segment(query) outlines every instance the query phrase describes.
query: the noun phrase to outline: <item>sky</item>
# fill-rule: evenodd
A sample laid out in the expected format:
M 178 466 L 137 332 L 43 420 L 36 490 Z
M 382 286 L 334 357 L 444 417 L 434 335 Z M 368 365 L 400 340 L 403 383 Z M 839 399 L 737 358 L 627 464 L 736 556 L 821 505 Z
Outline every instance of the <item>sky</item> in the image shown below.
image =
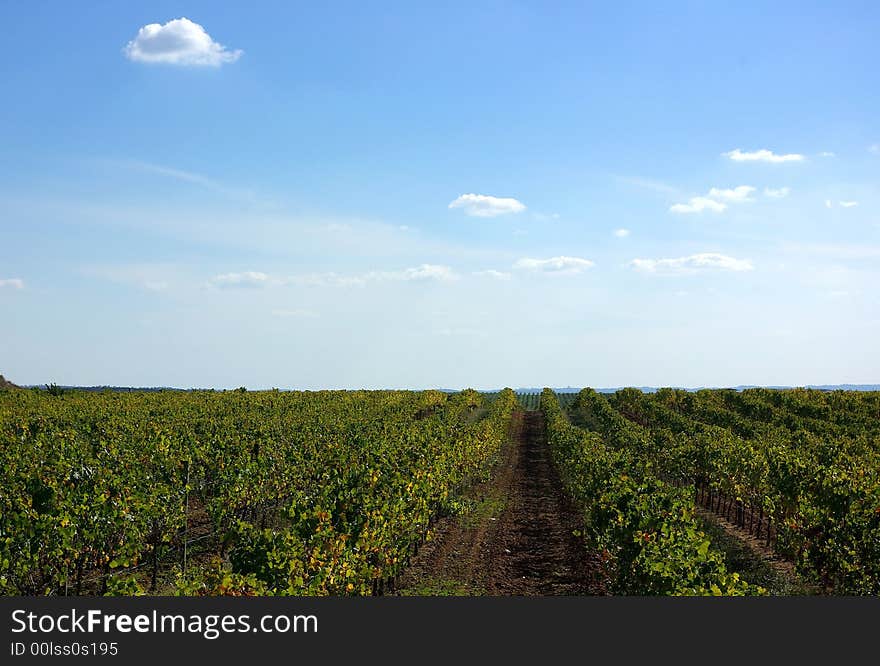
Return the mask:
M 873 2 L 606 2 L 321 3 L 71 2 L 0 3 L 0 313 L 0 373 L 18 384 L 281 388 L 492 388 L 504 386 L 702 386 L 880 383 L 880 87 L 880 6 Z

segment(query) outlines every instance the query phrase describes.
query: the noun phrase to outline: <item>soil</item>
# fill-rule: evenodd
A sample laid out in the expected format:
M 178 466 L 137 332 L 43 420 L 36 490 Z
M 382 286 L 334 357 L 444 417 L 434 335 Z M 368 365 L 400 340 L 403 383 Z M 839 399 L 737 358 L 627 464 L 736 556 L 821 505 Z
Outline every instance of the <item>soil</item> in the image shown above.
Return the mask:
M 797 573 L 793 564 L 766 546 L 765 540 L 757 538 L 724 517 L 699 505 L 695 505 L 696 514 L 701 519 L 715 546 L 723 551 L 728 569 L 740 572 L 746 581 L 763 586 L 772 596 L 797 596 L 823 594 L 820 589 L 803 581 Z
M 538 410 L 514 414 L 511 436 L 503 457 L 489 482 L 475 486 L 467 496 L 470 511 L 439 521 L 431 538 L 419 551 L 398 585 L 402 594 L 431 595 L 474 595 L 515 596 L 592 595 L 605 594 L 602 568 L 597 554 L 590 552 L 575 532 L 582 527 L 582 519 L 564 495 L 559 475 L 552 462 L 546 438 L 543 416 Z

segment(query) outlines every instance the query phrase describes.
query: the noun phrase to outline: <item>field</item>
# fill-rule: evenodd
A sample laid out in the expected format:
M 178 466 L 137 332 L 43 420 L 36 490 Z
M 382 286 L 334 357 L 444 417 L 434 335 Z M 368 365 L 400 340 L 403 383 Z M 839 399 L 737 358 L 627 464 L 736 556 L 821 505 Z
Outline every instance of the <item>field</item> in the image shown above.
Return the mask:
M 231 391 L 91 392 L 8 389 L 0 391 L 0 593 L 7 595 L 181 594 L 186 595 L 376 595 L 380 594 L 645 595 L 880 594 L 880 392 L 763 389 L 595 393 L 501 393 L 377 391 L 259 392 Z

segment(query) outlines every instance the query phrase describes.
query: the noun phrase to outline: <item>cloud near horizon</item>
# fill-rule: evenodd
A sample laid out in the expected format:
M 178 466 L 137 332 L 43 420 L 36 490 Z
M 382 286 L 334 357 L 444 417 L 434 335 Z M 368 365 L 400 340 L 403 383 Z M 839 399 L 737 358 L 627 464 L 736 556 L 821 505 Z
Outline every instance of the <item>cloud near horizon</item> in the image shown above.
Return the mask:
M 488 195 L 469 193 L 460 196 L 448 204 L 448 209 L 463 209 L 466 215 L 476 217 L 494 217 L 502 215 L 519 213 L 526 210 L 526 206 L 517 199 L 508 197 L 496 197 Z
M 126 57 L 132 61 L 150 64 L 166 64 L 170 65 L 216 67 L 237 61 L 243 53 L 241 49 L 229 50 L 224 46 L 214 41 L 202 26 L 184 17 L 171 20 L 164 24 L 152 23 L 140 28 L 135 38 L 127 44 L 123 51 Z
M 24 281 L 19 278 L 7 278 L 5 279 L 0 279 L 0 288 L 9 287 L 15 289 L 24 289 Z
M 305 286 L 336 286 L 340 287 L 357 286 L 386 281 L 399 281 L 403 282 L 432 280 L 443 282 L 457 281 L 461 277 L 448 266 L 432 264 L 423 264 L 397 271 L 372 271 L 355 275 L 343 275 L 333 272 L 305 274 L 286 277 L 273 277 L 263 272 L 253 271 L 221 274 L 213 277 L 207 283 L 208 287 L 224 289 L 245 288 L 257 289 L 272 286 L 296 285 Z
M 706 270 L 717 270 L 739 272 L 750 271 L 754 269 L 753 263 L 746 259 L 738 259 L 717 253 L 700 253 L 684 257 L 657 259 L 644 259 L 638 258 L 631 261 L 628 266 L 636 271 L 648 273 L 679 274 L 690 274 Z
M 529 258 L 521 258 L 514 265 L 515 269 L 525 270 L 550 274 L 577 274 L 591 268 L 595 265 L 593 261 L 584 258 L 564 256 L 558 256 L 545 259 Z
M 270 277 L 265 273 L 254 271 L 244 271 L 246 272 L 220 274 L 210 279 L 208 283 L 209 286 L 223 289 L 228 288 L 260 288 L 270 285 Z
M 727 209 L 727 204 L 708 197 L 699 196 L 693 197 L 685 204 L 680 203 L 672 205 L 669 209 L 670 212 L 683 214 L 698 213 L 708 210 L 713 212 L 720 213 Z
M 685 203 L 678 203 L 670 206 L 669 211 L 675 213 L 683 214 L 700 213 L 707 210 L 716 213 L 720 213 L 726 210 L 729 204 L 735 204 L 755 201 L 751 196 L 756 190 L 755 186 L 741 185 L 733 188 L 711 188 L 707 195 L 692 197 Z
M 712 199 L 733 202 L 745 202 L 754 200 L 750 196 L 756 189 L 754 186 L 743 185 L 728 189 L 711 188 L 707 196 Z
M 798 162 L 806 160 L 804 155 L 795 153 L 787 154 L 777 154 L 770 150 L 764 149 L 748 152 L 738 148 L 721 154 L 733 161 L 742 162 L 760 162 L 775 163 Z
M 488 270 L 477 271 L 473 272 L 473 275 L 479 277 L 490 277 L 499 280 L 510 280 L 512 276 L 509 272 L 505 272 L 492 269 L 486 269 Z

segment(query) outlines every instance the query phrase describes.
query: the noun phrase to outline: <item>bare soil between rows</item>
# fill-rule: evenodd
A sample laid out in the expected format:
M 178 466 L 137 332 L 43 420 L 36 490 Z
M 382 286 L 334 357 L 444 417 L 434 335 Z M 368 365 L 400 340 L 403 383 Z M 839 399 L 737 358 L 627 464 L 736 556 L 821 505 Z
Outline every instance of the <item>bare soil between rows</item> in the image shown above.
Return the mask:
M 490 481 L 477 486 L 467 495 L 472 511 L 463 515 L 446 518 L 436 525 L 431 539 L 419 551 L 402 577 L 399 588 L 405 594 L 471 594 L 497 596 L 605 595 L 601 563 L 597 554 L 590 552 L 575 531 L 582 529 L 582 518 L 565 496 L 559 476 L 551 458 L 542 414 L 537 411 L 515 413 L 511 428 L 511 440 Z

